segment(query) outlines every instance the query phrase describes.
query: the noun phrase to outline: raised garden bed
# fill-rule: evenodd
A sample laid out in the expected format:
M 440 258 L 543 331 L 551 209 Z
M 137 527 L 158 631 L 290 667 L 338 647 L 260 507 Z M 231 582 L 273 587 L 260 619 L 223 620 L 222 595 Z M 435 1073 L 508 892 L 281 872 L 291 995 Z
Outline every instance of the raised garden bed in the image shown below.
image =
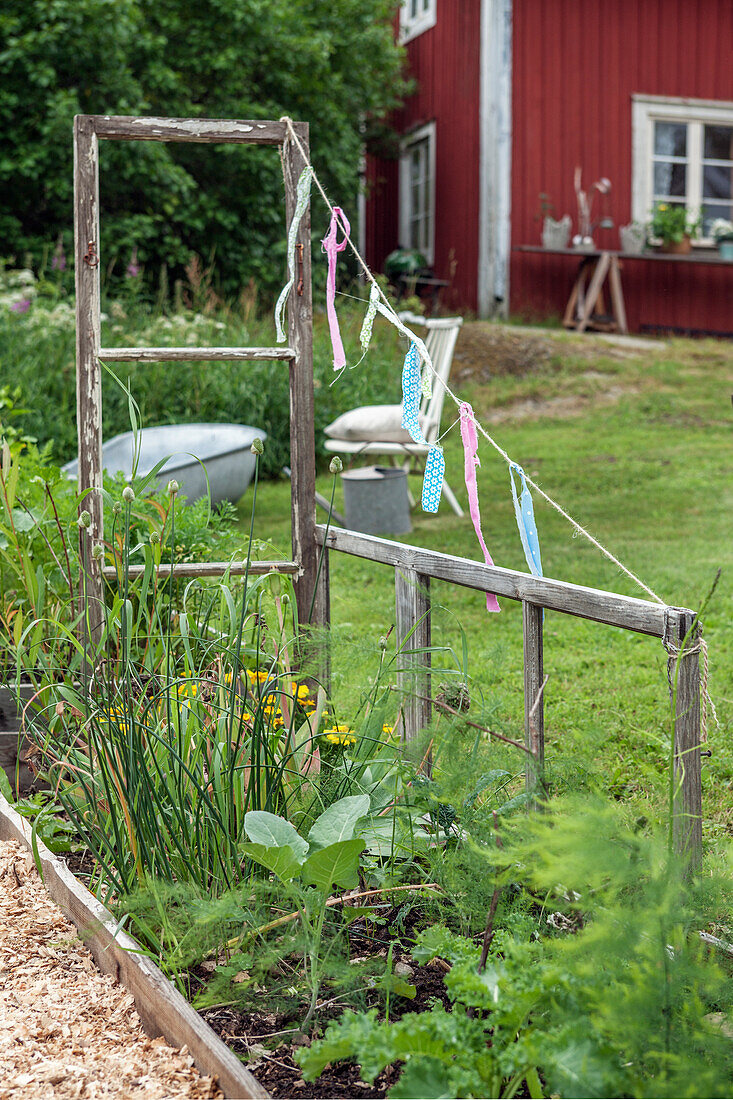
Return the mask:
M 174 1047 L 187 1047 L 201 1072 L 216 1078 L 226 1098 L 266 1098 L 268 1093 L 183 998 L 150 959 L 141 953 L 137 944 L 129 935 L 118 929 L 111 914 L 71 873 L 67 867 L 36 839 L 37 857 L 46 889 L 62 911 L 76 926 L 102 972 L 113 975 L 134 997 L 136 1009 L 148 1035 L 161 1035 Z M 16 840 L 31 851 L 34 844 L 31 828 L 0 794 L 0 840 Z

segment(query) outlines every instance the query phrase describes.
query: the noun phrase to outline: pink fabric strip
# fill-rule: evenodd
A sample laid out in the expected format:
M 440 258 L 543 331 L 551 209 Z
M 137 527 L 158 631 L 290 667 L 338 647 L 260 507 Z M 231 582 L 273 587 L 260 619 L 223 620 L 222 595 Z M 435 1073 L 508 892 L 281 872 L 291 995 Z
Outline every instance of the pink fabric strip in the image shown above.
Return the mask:
M 494 565 L 493 561 L 485 543 L 481 528 L 476 469 L 481 464 L 477 454 L 478 448 L 478 440 L 472 407 L 469 403 L 463 402 L 460 406 L 460 430 L 464 448 L 465 470 L 465 480 L 468 496 L 470 516 L 487 565 Z M 487 593 L 486 604 L 488 611 L 499 612 L 500 608 L 495 594 Z
M 334 206 L 328 233 L 322 242 L 322 246 L 327 255 L 328 264 L 326 294 L 327 314 L 333 350 L 333 364 L 334 370 L 341 370 L 347 365 L 335 307 L 336 275 L 337 253 L 345 250 L 347 243 L 346 236 L 339 243 L 337 239 L 340 220 L 346 235 L 350 234 L 350 223 L 340 207 Z

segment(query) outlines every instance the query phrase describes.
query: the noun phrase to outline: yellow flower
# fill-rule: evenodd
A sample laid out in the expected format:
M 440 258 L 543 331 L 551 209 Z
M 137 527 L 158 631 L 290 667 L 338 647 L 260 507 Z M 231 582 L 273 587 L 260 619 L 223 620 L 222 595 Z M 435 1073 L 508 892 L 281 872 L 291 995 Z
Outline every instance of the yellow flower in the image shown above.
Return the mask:
M 247 669 L 247 675 L 252 683 L 263 683 L 267 681 L 268 677 L 268 673 L 264 671 L 258 671 L 250 669 Z
M 661 212 L 666 211 L 668 207 L 667 208 L 667 204 L 662 203 L 658 205 L 658 210 Z
M 352 745 L 356 743 L 356 737 L 351 734 L 351 728 L 348 726 L 337 726 L 323 732 L 328 743 L 344 746 Z

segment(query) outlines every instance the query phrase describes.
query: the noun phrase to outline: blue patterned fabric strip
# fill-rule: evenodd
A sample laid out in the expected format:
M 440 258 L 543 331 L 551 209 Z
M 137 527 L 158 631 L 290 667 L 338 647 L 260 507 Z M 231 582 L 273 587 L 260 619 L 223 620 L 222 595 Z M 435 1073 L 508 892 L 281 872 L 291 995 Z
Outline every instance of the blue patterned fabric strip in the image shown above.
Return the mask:
M 429 445 L 423 433 L 419 423 L 420 383 L 420 373 L 419 369 L 420 361 L 417 345 L 413 340 L 410 345 L 404 361 L 402 375 L 402 385 L 403 395 L 401 424 L 409 433 L 414 442 L 423 445 Z
M 434 513 L 438 511 L 442 490 L 445 468 L 445 460 L 442 448 L 436 445 L 432 445 L 428 453 L 425 469 L 422 493 L 422 507 L 425 512 Z
M 535 576 L 542 577 L 543 575 L 538 534 L 534 514 L 533 502 L 523 469 L 518 464 L 511 464 L 509 468 L 512 494 L 517 524 L 527 564 L 531 573 Z M 515 478 L 515 470 L 521 481 L 521 497 L 518 496 Z

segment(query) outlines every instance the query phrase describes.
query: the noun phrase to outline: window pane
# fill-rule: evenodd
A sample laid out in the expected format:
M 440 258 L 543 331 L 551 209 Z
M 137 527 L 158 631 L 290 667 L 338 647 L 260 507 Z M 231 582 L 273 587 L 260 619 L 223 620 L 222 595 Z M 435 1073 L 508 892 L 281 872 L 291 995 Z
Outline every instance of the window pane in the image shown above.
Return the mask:
M 715 126 L 705 125 L 704 130 L 704 155 L 705 159 L 728 160 L 733 160 L 733 127 L 723 126 Z
M 660 196 L 685 196 L 687 192 L 686 183 L 686 174 L 687 168 L 686 164 L 657 161 L 654 165 L 654 194 Z
M 703 165 L 703 194 L 704 198 L 725 199 L 730 199 L 733 195 L 732 187 L 733 167 L 727 167 L 712 165 Z
M 410 154 L 410 171 L 411 179 L 414 183 L 419 179 L 420 173 L 420 158 L 419 147 L 413 147 Z
M 703 214 L 702 237 L 709 236 L 709 228 L 712 221 L 719 218 L 729 221 L 733 221 L 733 204 L 714 204 L 706 203 L 703 208 Z
M 682 123 L 657 121 L 654 125 L 654 154 L 665 156 L 677 156 L 682 157 L 686 156 L 687 142 L 687 125 Z

